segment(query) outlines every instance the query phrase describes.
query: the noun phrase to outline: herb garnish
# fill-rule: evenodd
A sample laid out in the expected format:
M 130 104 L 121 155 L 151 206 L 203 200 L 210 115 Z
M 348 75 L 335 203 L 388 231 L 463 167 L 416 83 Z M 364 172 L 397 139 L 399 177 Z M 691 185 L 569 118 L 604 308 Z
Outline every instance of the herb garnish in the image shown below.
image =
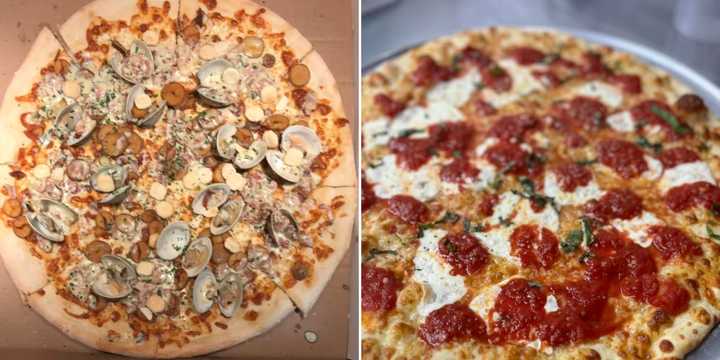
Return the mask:
M 501 67 L 497 65 L 493 65 L 489 70 L 490 74 L 494 77 L 498 77 L 503 76 L 505 72 Z
M 659 153 L 662 149 L 663 145 L 660 143 L 652 143 L 646 138 L 641 136 L 634 142 L 639 146 L 644 147 L 650 149 L 656 153 Z
M 706 224 L 706 230 L 709 237 L 713 240 L 719 243 L 720 243 L 720 234 L 714 232 L 710 226 L 710 224 Z
M 583 231 L 575 229 L 571 231 L 566 237 L 564 241 L 562 241 L 560 245 L 563 252 L 568 253 L 575 251 L 581 243 L 583 239 Z
M 543 209 L 548 203 L 552 206 L 555 211 L 559 213 L 559 210 L 553 198 L 544 195 L 536 192 L 534 182 L 530 179 L 526 177 L 520 177 L 520 183 L 523 191 L 512 190 L 513 193 L 529 200 Z
M 583 159 L 585 160 L 580 160 L 576 161 L 576 164 L 583 166 L 591 165 L 596 163 L 599 161 L 596 159 Z
M 469 233 L 470 232 L 481 232 L 485 229 L 484 228 L 482 224 L 477 224 L 473 225 L 471 221 L 468 219 L 464 219 L 463 224 L 464 231 Z
M 398 135 L 398 137 L 408 137 L 414 134 L 424 132 L 424 130 L 422 129 L 410 128 L 412 129 L 406 129 L 401 131 Z
M 657 115 L 670 126 L 676 133 L 680 134 L 684 134 L 689 132 L 690 130 L 687 126 L 683 125 L 674 115 L 663 109 L 655 105 L 651 105 L 650 111 Z
M 384 250 L 382 249 L 372 248 L 369 250 L 369 254 L 365 259 L 365 261 L 369 261 L 377 256 L 386 255 L 398 255 L 397 251 L 391 250 Z
M 592 233 L 592 229 L 590 221 L 590 219 L 586 217 L 582 217 L 581 219 L 582 229 L 582 237 L 587 247 L 590 247 L 594 241 L 594 237 Z

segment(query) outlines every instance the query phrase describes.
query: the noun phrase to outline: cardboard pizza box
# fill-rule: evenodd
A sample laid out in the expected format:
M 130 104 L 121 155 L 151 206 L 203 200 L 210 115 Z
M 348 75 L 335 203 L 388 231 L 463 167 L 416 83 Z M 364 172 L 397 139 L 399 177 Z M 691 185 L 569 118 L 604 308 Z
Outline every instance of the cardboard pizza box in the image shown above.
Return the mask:
M 351 241 L 350 249 L 312 310 L 304 320 L 293 314 L 268 332 L 245 343 L 214 354 L 209 358 L 228 359 L 242 358 L 263 359 L 354 359 L 357 352 L 357 310 L 357 236 Z M 336 78 L 343 98 L 348 118 L 353 125 L 353 132 L 357 134 L 357 17 L 358 6 L 356 0 L 260 0 L 259 3 L 271 9 L 294 25 L 314 46 L 329 66 Z M 4 267 L 0 266 L 0 359 L 121 359 L 121 357 L 98 352 L 70 339 L 22 303 L 19 296 Z M 0 63 L 0 97 L 25 57 L 43 22 L 61 23 L 89 0 L 4 0 L 0 20 L 0 45 L 4 51 Z M 311 338 L 316 334 L 317 340 L 314 344 L 306 341 L 306 334 Z

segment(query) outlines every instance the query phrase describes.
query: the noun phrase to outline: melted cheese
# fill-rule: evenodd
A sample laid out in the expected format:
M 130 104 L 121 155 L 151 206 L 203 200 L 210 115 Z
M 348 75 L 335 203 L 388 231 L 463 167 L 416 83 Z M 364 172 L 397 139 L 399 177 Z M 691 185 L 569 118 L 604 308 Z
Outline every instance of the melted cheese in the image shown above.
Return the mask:
M 703 181 L 715 184 L 715 179 L 709 166 L 703 161 L 694 162 L 681 164 L 669 169 L 666 169 L 662 176 L 659 183 L 660 188 L 663 193 L 672 188 L 682 185 L 696 182 Z
M 415 268 L 413 276 L 413 280 L 423 285 L 424 291 L 424 296 L 417 308 L 418 314 L 423 317 L 427 316 L 431 312 L 448 304 L 451 304 L 463 297 L 467 290 L 464 283 L 464 276 L 450 275 L 451 267 L 442 260 L 438 253 L 438 241 L 444 237 L 447 233 L 444 229 L 428 229 L 423 232 L 423 236 L 420 239 L 420 245 L 413 260 Z
M 489 321 L 489 311 L 494 307 L 495 301 L 501 290 L 501 284 L 496 284 L 485 288 L 477 294 L 469 304 L 470 309 L 477 313 L 487 324 Z
M 396 157 L 393 153 L 383 157 L 380 162 L 373 167 L 369 167 L 365 170 L 365 174 L 368 181 L 374 184 L 374 189 L 375 193 L 378 197 L 387 199 L 400 194 L 407 194 L 412 196 L 421 201 L 425 201 L 435 198 L 441 191 L 442 187 L 442 183 L 439 178 L 439 173 L 434 161 L 432 161 L 424 165 L 415 171 L 411 171 L 399 168 L 396 163 Z
M 478 232 L 471 234 L 479 240 L 484 247 L 488 249 L 489 253 L 494 256 L 502 258 L 515 264 L 519 264 L 518 259 L 511 255 L 511 249 L 510 238 L 515 227 L 513 226 L 504 226 L 502 225 L 485 232 Z
M 388 133 L 389 118 L 385 117 L 381 117 L 373 121 L 365 122 L 362 127 L 363 141 L 363 147 L 364 151 L 368 151 L 380 146 L 388 144 L 390 137 Z
M 553 198 L 557 204 L 562 206 L 569 205 L 580 205 L 592 199 L 600 198 L 604 193 L 595 181 L 591 180 L 587 185 L 576 187 L 573 192 L 566 192 L 561 189 L 556 176 L 553 172 L 547 172 L 544 181 L 544 194 Z
M 628 220 L 616 219 L 612 221 L 612 225 L 621 231 L 625 232 L 632 241 L 643 247 L 649 247 L 652 243 L 651 239 L 649 239 L 646 232 L 649 227 L 656 225 L 662 225 L 664 223 L 652 213 L 644 210 L 641 215 Z
M 481 143 L 475 148 L 475 154 L 478 156 L 483 156 L 486 151 L 491 147 L 498 143 L 499 141 L 497 138 L 493 137 L 488 137 Z
M 658 179 L 662 175 L 663 167 L 662 163 L 658 160 L 645 154 L 644 158 L 648 166 L 648 169 L 640 175 L 645 179 L 653 181 Z
M 445 102 L 431 102 L 427 107 L 413 106 L 406 109 L 396 116 L 390 125 L 389 130 L 390 137 L 398 137 L 409 131 L 426 131 L 429 126 L 441 123 L 463 120 L 464 116 L 457 108 Z
M 620 132 L 635 132 L 635 122 L 630 112 L 628 111 L 622 111 L 608 116 L 606 120 L 609 126 L 614 130 Z
M 554 295 L 548 295 L 546 299 L 546 304 L 545 302 L 544 309 L 546 313 L 548 313 L 555 312 L 559 310 L 559 308 L 557 300 Z
M 598 81 L 592 81 L 581 86 L 576 90 L 576 94 L 578 95 L 595 98 L 603 103 L 610 108 L 615 108 L 621 105 L 623 101 L 623 96 L 621 91 L 617 87 Z
M 468 100 L 481 82 L 481 78 L 479 72 L 475 69 L 474 69 L 463 76 L 452 80 L 440 83 L 434 87 L 426 94 L 426 98 L 429 103 L 442 102 L 449 104 L 455 107 L 460 107 Z

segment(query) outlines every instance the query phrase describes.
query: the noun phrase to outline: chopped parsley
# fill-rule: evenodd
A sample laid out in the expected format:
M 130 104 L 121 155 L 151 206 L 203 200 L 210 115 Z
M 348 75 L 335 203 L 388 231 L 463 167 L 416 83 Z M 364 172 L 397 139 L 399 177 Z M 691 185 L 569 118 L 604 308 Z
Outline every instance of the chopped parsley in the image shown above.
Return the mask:
M 435 225 L 443 223 L 455 223 L 460 219 L 459 215 L 453 212 L 447 211 L 443 216 L 442 218 L 438 220 L 434 223 Z
M 452 155 L 453 158 L 461 158 L 462 156 L 462 152 L 459 150 L 453 150 Z
M 653 152 L 658 153 L 662 150 L 663 145 L 660 143 L 651 143 L 647 138 L 640 136 L 635 142 L 638 146 L 646 148 L 651 149 Z
M 650 111 L 659 116 L 664 121 L 678 134 L 686 134 L 691 130 L 687 126 L 683 125 L 674 115 L 659 107 L 655 105 L 652 105 Z
M 506 227 L 512 226 L 514 224 L 510 218 L 498 217 L 500 218 L 498 220 L 500 224 Z
M 479 224 L 474 224 L 468 219 L 464 219 L 463 226 L 465 232 L 482 232 L 484 229 L 483 225 L 478 223 Z
M 504 75 L 505 73 L 505 72 L 501 67 L 497 65 L 493 65 L 489 70 L 490 74 L 494 77 L 499 77 Z
M 594 243 L 594 237 L 592 233 L 592 227 L 590 221 L 590 219 L 586 217 L 582 217 L 581 219 L 582 229 L 582 238 L 585 243 L 588 247 Z
M 586 264 L 588 260 L 592 258 L 594 255 L 590 252 L 586 252 L 579 258 L 579 262 L 582 264 Z
M 599 161 L 596 159 L 583 159 L 585 160 L 580 160 L 576 161 L 576 164 L 583 166 L 591 165 L 596 163 Z
M 393 255 L 395 256 L 399 254 L 396 251 L 392 250 L 388 250 L 373 248 L 372 247 L 369 251 L 369 255 L 365 258 L 365 261 L 368 261 L 378 256 L 387 255 Z
M 548 204 L 552 206 L 555 211 L 559 213 L 559 210 L 553 198 L 536 192 L 534 182 L 530 179 L 526 177 L 520 177 L 520 183 L 523 191 L 512 190 L 513 193 L 517 195 L 527 199 L 531 201 L 535 204 L 543 208 Z
M 446 238 L 444 241 L 444 244 L 449 253 L 454 253 L 458 250 L 456 245 L 454 244 Z
M 401 137 L 408 137 L 414 134 L 419 133 L 421 133 L 425 130 L 421 129 L 416 129 L 412 128 L 410 129 L 406 129 L 400 132 L 398 136 Z
M 714 232 L 711 227 L 710 224 L 706 224 L 706 229 L 708 236 L 709 237 L 716 242 L 720 243 L 720 234 Z
M 583 231 L 575 229 L 571 231 L 561 243 L 560 245 L 563 252 L 568 253 L 575 251 L 581 243 L 583 239 Z

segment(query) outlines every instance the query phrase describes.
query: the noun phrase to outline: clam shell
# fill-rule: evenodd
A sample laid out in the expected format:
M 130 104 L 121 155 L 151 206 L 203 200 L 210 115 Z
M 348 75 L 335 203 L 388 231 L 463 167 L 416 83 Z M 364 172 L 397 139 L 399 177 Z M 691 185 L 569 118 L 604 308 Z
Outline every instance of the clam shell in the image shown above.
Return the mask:
M 232 146 L 235 142 L 233 135 L 236 133 L 237 129 L 234 125 L 230 124 L 225 124 L 217 130 L 215 145 L 218 155 L 224 159 L 228 160 L 232 160 L 236 154 L 236 150 Z
M 90 183 L 94 190 L 101 192 L 100 188 L 98 184 L 98 177 L 101 175 L 109 175 L 113 180 L 114 188 L 111 193 L 116 191 L 120 188 L 126 183 L 128 175 L 127 167 L 120 165 L 107 165 L 102 167 L 101 167 L 92 175 L 90 179 Z
M 198 314 L 202 314 L 210 310 L 217 296 L 218 290 L 218 283 L 213 273 L 208 268 L 204 268 L 198 275 L 193 283 L 192 302 L 193 308 Z
M 24 203 L 25 215 L 29 225 L 38 235 L 48 240 L 55 242 L 60 242 L 64 241 L 64 236 L 68 233 L 71 226 L 78 221 L 79 217 L 75 211 L 63 203 L 54 200 L 46 199 L 40 199 L 40 200 Z
M 233 67 L 231 63 L 224 59 L 218 59 L 211 61 L 202 66 L 197 75 L 200 82 L 200 86 L 197 90 L 198 95 L 203 99 L 208 106 L 219 108 L 229 106 L 233 102 L 228 93 L 223 90 L 213 81 L 220 80 L 224 71 L 228 68 Z
M 235 313 L 243 300 L 244 292 L 244 284 L 238 274 L 234 272 L 230 272 L 222 279 L 219 285 L 217 298 L 216 301 L 222 315 L 230 319 Z
M 166 101 L 162 100 L 158 103 L 154 110 L 150 111 L 144 118 L 140 119 L 133 117 L 132 112 L 135 102 L 135 98 L 145 90 L 145 87 L 141 84 L 137 84 L 130 89 L 127 96 L 124 109 L 126 118 L 129 122 L 136 123 L 138 126 L 147 128 L 152 127 L 163 117 L 167 109 Z
M 267 146 L 263 140 L 255 140 L 247 149 L 245 152 L 238 152 L 238 153 L 233 161 L 233 163 L 241 169 L 249 169 L 259 164 L 265 157 L 268 151 Z
M 276 174 L 281 178 L 289 182 L 294 183 L 299 181 L 303 173 L 303 168 L 296 166 L 291 166 L 286 164 L 283 159 L 283 153 L 277 150 L 268 150 L 265 157 L 268 164 L 275 174 Z
M 206 216 L 209 210 L 214 208 L 218 208 L 226 202 L 232 191 L 230 187 L 226 184 L 220 183 L 215 183 L 209 185 L 199 193 L 195 197 L 192 204 L 192 209 L 195 214 Z
M 99 296 L 110 299 L 118 299 L 128 296 L 132 291 L 131 283 L 137 278 L 133 264 L 121 257 L 116 255 L 106 255 L 101 258 L 101 263 L 104 269 L 92 283 L 92 292 Z
M 292 147 L 301 149 L 305 154 L 305 162 L 310 163 L 322 150 L 322 143 L 320 139 L 314 131 L 307 127 L 299 125 L 295 125 L 287 127 L 283 132 L 280 146 L 285 152 Z
M 98 204 L 103 205 L 115 205 L 120 203 L 126 199 L 129 194 L 132 187 L 131 185 L 126 185 L 121 187 L 110 193 L 103 198 L 98 201 Z
M 242 198 L 238 198 L 228 201 L 220 207 L 218 213 L 212 220 L 210 228 L 210 233 L 214 235 L 218 235 L 228 232 L 238 221 L 242 214 L 246 204 Z
M 189 243 L 191 235 L 189 226 L 184 222 L 176 222 L 168 225 L 162 230 L 158 237 L 155 248 L 155 251 L 158 257 L 165 260 L 173 260 L 182 254 Z
M 114 72 L 121 78 L 126 81 L 133 84 L 137 84 L 154 73 L 154 60 L 152 52 L 146 44 L 139 40 L 135 40 L 131 45 L 129 51 L 129 56 L 125 59 L 121 54 L 117 53 L 109 59 L 109 63 Z M 147 67 L 145 72 L 136 76 L 130 76 L 123 71 L 123 67 L 130 61 L 144 62 Z M 136 56 L 141 58 L 132 58 Z
M 286 248 L 293 242 L 297 241 L 300 235 L 300 230 L 297 222 L 289 211 L 282 209 L 277 209 L 268 217 L 267 226 L 268 227 L 267 231 L 274 245 Z
M 75 146 L 83 144 L 90 136 L 97 127 L 97 122 L 91 118 L 84 115 L 73 124 L 71 129 L 68 133 L 68 137 L 65 143 L 71 146 Z
M 199 274 L 208 264 L 212 254 L 212 243 L 208 237 L 200 237 L 190 243 L 190 244 L 183 255 L 182 261 L 182 265 L 189 277 L 193 277 Z

